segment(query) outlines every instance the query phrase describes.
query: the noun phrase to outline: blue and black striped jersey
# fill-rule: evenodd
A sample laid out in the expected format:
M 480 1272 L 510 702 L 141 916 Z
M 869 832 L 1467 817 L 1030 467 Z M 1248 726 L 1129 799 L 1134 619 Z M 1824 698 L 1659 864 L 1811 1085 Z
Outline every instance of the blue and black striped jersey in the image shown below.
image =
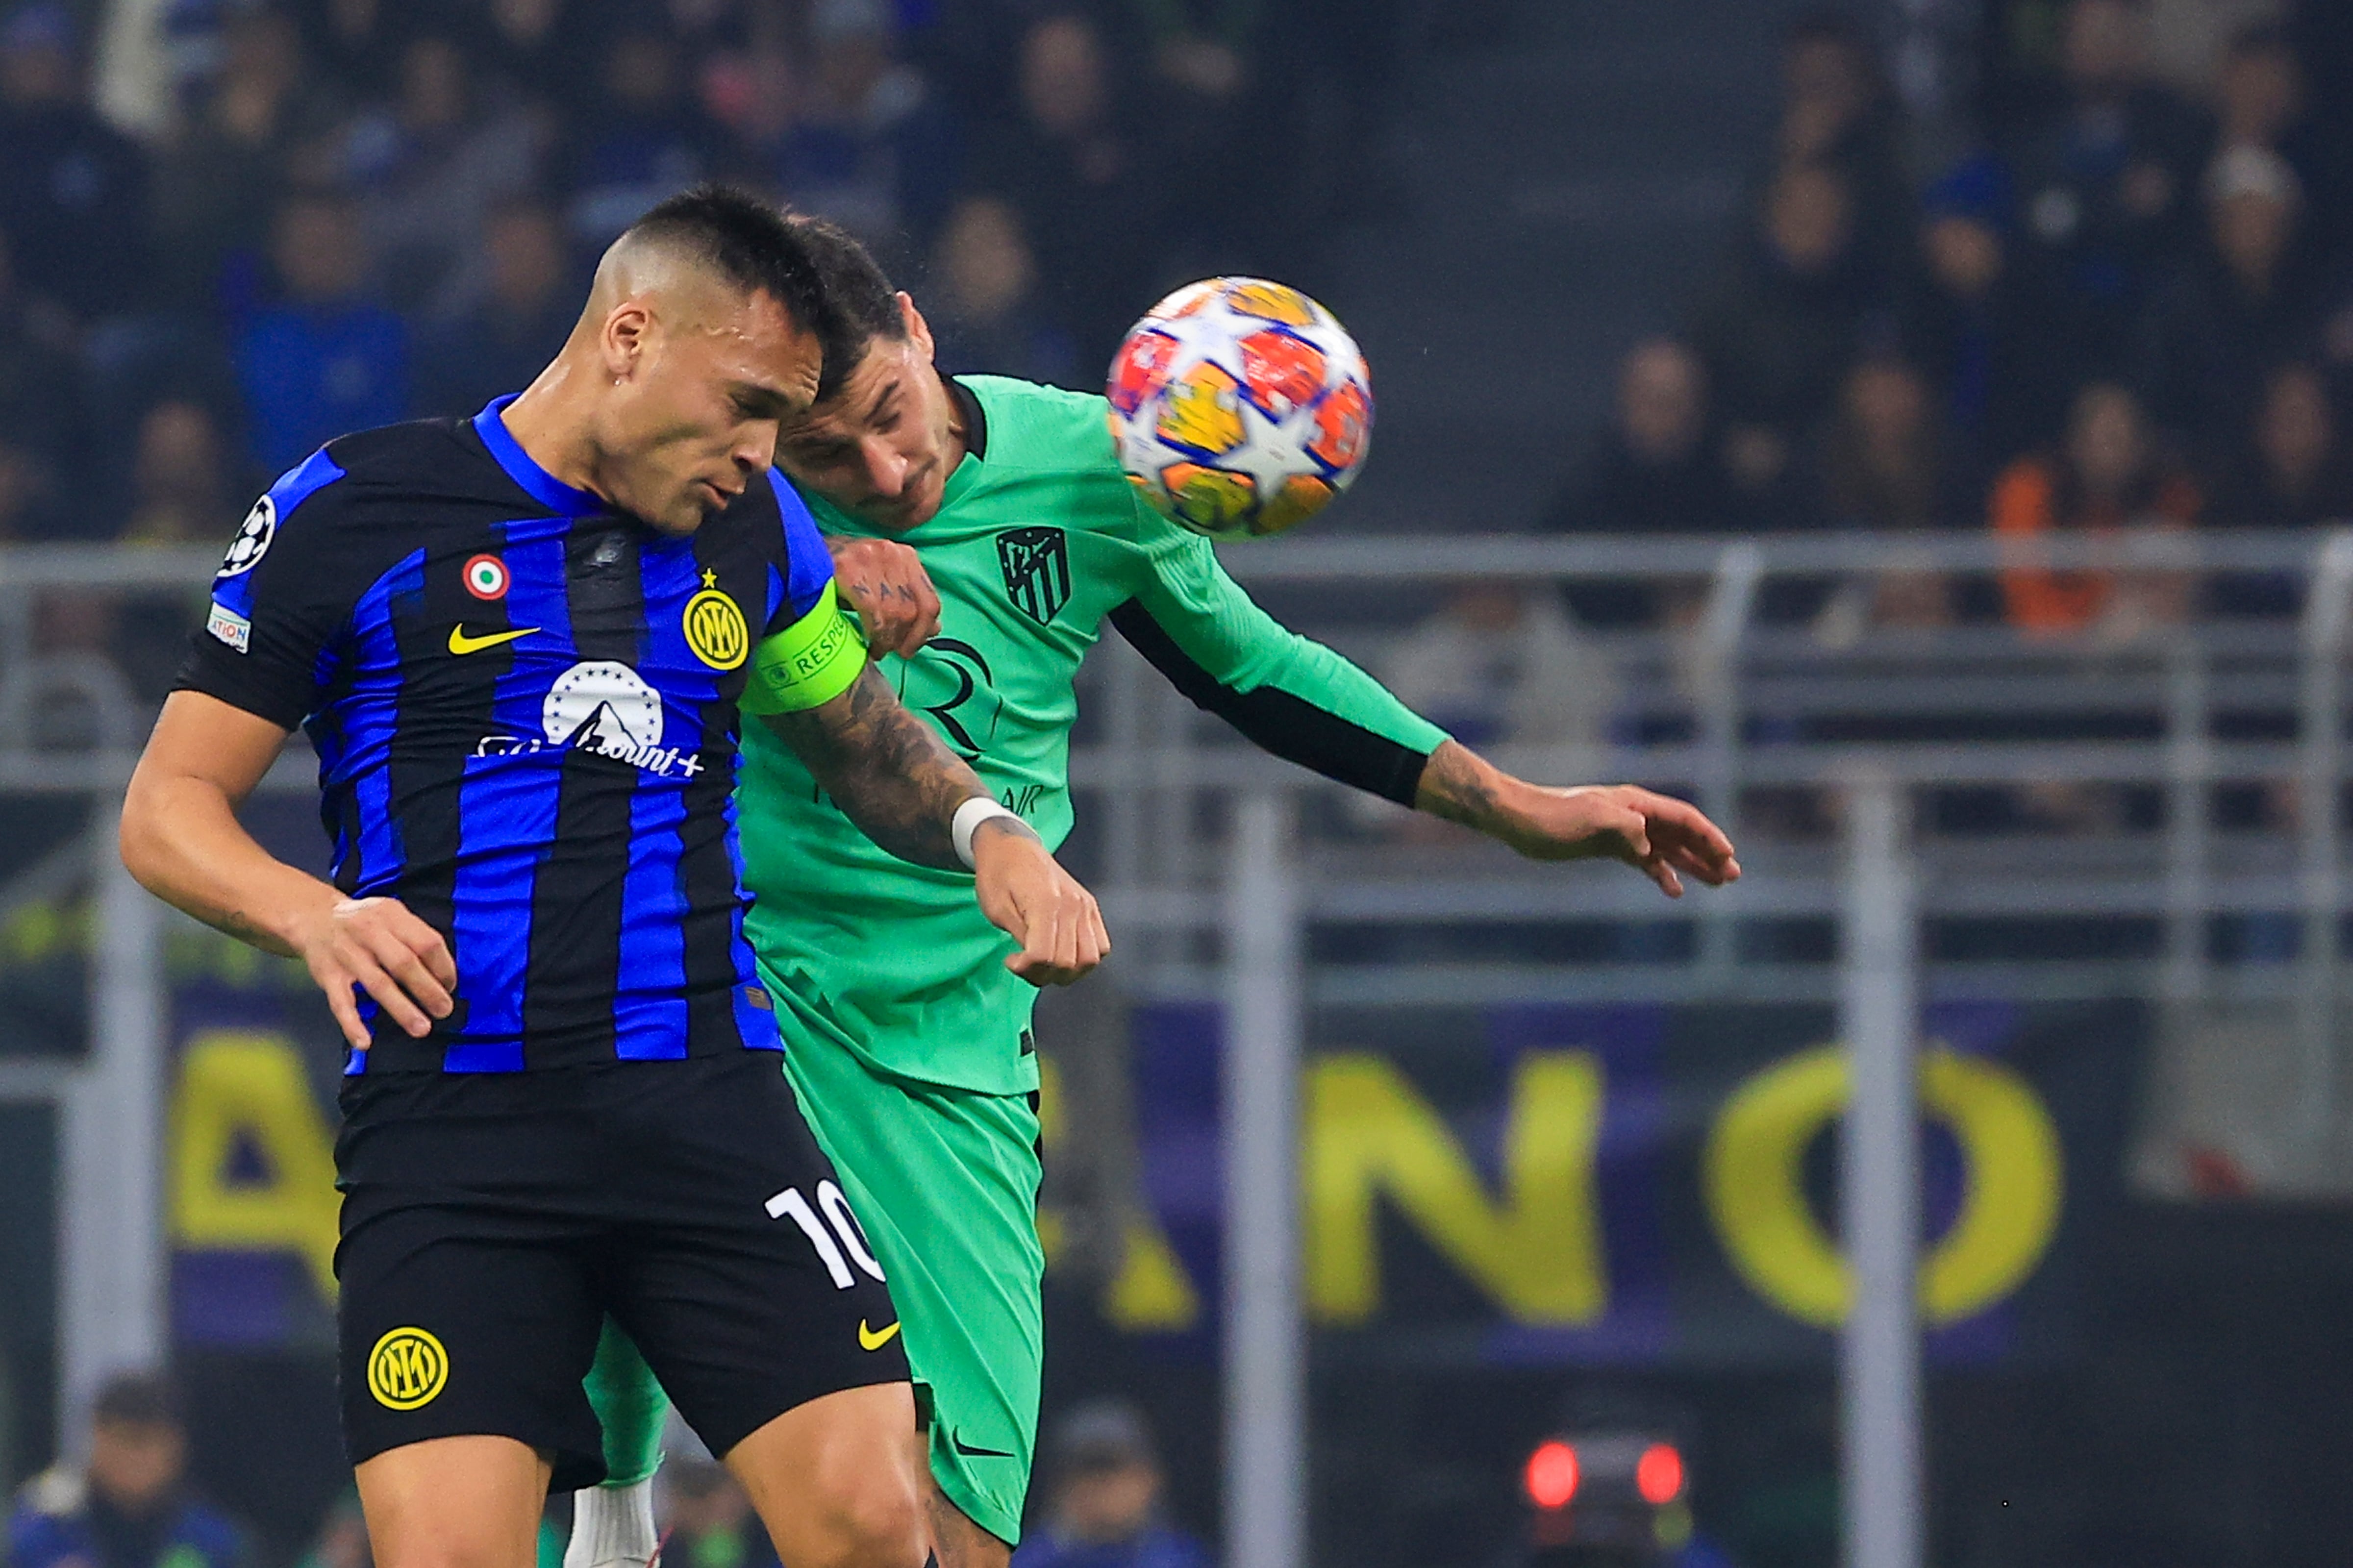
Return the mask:
M 509 1071 L 603 1060 L 681 1058 L 736 1048 L 780 1049 L 776 1025 L 743 931 L 745 900 L 733 799 L 740 699 L 754 643 L 810 613 L 832 578 L 829 558 L 806 507 L 773 473 L 688 538 L 666 537 L 542 470 L 504 429 L 499 400 L 470 420 L 422 421 L 339 437 L 277 481 L 247 518 L 231 547 L 178 683 L 311 737 L 336 885 L 353 897 L 394 896 L 448 938 L 459 974 L 457 1010 L 422 1041 L 370 1017 L 375 1044 L 346 1070 Z

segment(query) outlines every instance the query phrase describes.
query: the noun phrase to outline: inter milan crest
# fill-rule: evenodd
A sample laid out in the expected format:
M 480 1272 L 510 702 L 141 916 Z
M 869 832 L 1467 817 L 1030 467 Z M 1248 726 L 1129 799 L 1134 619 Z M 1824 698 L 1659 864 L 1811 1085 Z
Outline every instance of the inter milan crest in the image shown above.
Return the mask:
M 716 573 L 707 569 L 702 574 L 703 589 L 690 599 L 683 613 L 682 627 L 689 647 L 704 664 L 720 670 L 733 670 L 744 663 L 750 647 L 747 623 L 738 605 L 729 596 L 716 588 Z
M 1071 581 L 1066 536 L 1062 530 L 1050 527 L 1028 527 L 1005 531 L 997 537 L 1002 573 L 1009 598 L 1017 607 L 1041 624 L 1050 622 L 1070 597 Z
M 368 1358 L 366 1369 L 368 1387 L 377 1401 L 387 1408 L 404 1411 L 417 1408 L 435 1400 L 447 1384 L 449 1370 L 448 1356 L 440 1341 L 430 1332 L 416 1326 L 392 1329 L 377 1340 Z

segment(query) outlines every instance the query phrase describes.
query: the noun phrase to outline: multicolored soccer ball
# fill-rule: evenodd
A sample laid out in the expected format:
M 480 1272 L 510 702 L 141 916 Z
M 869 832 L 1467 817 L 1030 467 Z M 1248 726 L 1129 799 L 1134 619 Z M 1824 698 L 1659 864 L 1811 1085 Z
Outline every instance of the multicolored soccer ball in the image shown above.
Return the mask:
M 1374 406 L 1366 368 L 1356 343 L 1328 310 L 1295 289 L 1255 278 L 1219 278 L 1188 285 L 1166 297 L 1130 330 L 1113 363 L 1108 389 L 1111 431 L 1127 478 L 1157 510 L 1198 532 L 1220 540 L 1278 534 L 1312 517 L 1353 481 L 1367 454 Z

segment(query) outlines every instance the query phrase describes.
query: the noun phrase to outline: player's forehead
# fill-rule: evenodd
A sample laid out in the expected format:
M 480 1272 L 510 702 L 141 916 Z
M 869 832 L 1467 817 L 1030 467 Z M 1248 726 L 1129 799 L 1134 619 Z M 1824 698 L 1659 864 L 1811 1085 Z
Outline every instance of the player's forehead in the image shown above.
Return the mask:
M 783 400 L 795 410 L 805 409 L 814 399 L 822 366 L 821 350 L 816 336 L 771 295 L 763 290 L 745 294 L 714 289 L 690 304 L 681 323 L 708 373 L 728 383 L 731 387 Z
M 910 345 L 903 342 L 878 337 L 871 340 L 857 366 L 832 395 L 786 426 L 784 440 L 796 447 L 818 447 L 856 439 L 892 415 L 905 394 L 907 375 L 911 368 Z

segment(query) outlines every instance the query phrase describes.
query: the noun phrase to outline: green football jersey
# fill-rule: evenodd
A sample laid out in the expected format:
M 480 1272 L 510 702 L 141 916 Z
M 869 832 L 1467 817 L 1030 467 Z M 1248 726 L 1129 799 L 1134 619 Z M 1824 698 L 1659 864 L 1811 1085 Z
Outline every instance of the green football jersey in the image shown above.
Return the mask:
M 935 516 L 900 539 L 918 549 L 943 603 L 941 634 L 912 658 L 886 658 L 885 669 L 908 708 L 929 720 L 995 795 L 1058 847 L 1072 825 L 1067 751 L 1078 709 L 1072 679 L 1108 617 L 1198 704 L 1219 712 L 1268 748 L 1350 783 L 1409 802 L 1425 759 L 1446 737 L 1341 656 L 1278 625 L 1225 574 L 1209 542 L 1164 519 L 1139 497 L 1117 464 L 1103 397 L 977 375 L 958 380 L 979 418 Z M 912 866 L 876 847 L 826 799 L 795 755 L 759 723 L 744 726 L 738 802 L 747 887 L 755 900 L 746 928 L 778 995 L 788 1050 L 812 1033 L 902 1077 L 987 1093 L 1024 1092 L 1037 1085 L 1035 1057 L 1024 1048 L 1035 990 L 1002 966 L 1014 946 L 979 913 L 969 874 Z M 819 526 L 831 534 L 889 538 L 806 491 Z

